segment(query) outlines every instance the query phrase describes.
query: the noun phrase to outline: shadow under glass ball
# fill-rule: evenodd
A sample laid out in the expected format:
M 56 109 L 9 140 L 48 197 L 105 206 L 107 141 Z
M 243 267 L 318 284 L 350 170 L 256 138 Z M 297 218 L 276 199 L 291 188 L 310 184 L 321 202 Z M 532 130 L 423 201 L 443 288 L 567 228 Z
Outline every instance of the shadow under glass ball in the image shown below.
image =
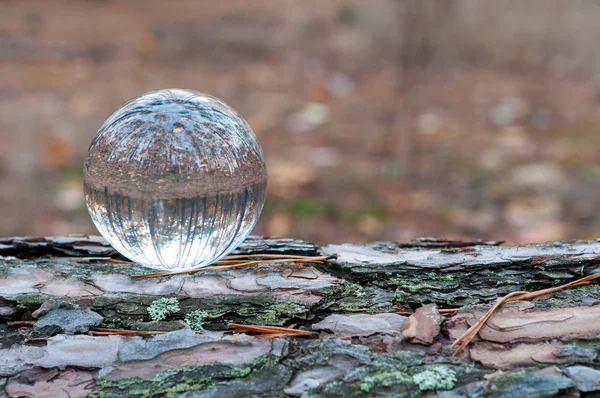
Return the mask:
M 256 224 L 264 204 L 267 174 L 261 148 L 248 124 L 235 110 L 216 98 L 188 90 L 168 89 L 146 93 L 129 101 L 118 109 L 105 121 L 92 141 L 84 166 L 84 189 L 87 206 L 95 226 L 116 250 L 133 261 L 150 268 L 173 271 L 202 267 L 217 261 L 240 245 Z

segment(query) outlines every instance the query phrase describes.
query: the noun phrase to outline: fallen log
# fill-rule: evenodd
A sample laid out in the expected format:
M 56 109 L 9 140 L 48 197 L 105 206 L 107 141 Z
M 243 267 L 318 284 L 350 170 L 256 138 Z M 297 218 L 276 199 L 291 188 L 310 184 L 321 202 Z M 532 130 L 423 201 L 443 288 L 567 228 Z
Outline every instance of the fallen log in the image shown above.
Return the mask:
M 595 282 L 529 301 L 508 303 L 493 315 L 464 352 L 452 359 L 451 344 L 490 308 L 490 304 L 510 292 L 538 290 L 557 286 L 600 271 L 600 241 L 555 242 L 522 246 L 502 246 L 499 242 L 422 239 L 414 242 L 318 246 L 298 240 L 251 237 L 233 254 L 323 256 L 329 259 L 320 263 L 280 263 L 140 279 L 131 278 L 149 270 L 126 262 L 101 238 L 90 236 L 62 237 L 21 237 L 0 239 L 0 329 L 0 385 L 8 397 L 70 397 L 183 396 L 187 397 L 308 396 L 441 396 L 541 397 L 590 395 L 600 393 L 600 288 Z

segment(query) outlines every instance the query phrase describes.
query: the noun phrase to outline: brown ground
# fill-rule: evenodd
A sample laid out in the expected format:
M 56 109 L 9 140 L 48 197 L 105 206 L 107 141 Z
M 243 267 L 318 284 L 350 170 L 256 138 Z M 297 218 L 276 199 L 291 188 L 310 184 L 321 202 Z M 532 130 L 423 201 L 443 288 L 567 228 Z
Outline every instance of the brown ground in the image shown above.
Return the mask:
M 0 235 L 95 232 L 82 201 L 81 168 L 89 143 L 103 120 L 124 101 L 148 90 L 170 87 L 192 88 L 220 97 L 243 114 L 257 134 L 266 155 L 269 172 L 269 200 L 255 233 L 292 236 L 321 242 L 403 240 L 425 235 L 534 241 L 596 237 L 600 231 L 600 97 L 598 68 L 600 29 L 600 8 L 590 1 L 532 1 L 525 4 L 463 1 L 313 0 L 141 1 L 80 0 L 0 1 Z

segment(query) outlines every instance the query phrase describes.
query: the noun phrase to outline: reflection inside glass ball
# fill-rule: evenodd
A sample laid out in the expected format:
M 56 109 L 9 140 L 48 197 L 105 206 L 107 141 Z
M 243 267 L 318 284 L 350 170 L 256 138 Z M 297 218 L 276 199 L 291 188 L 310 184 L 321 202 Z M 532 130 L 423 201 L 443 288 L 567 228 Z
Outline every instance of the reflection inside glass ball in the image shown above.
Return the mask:
M 262 152 L 254 134 L 246 122 L 235 110 L 216 98 L 189 90 L 169 89 L 146 93 L 129 101 L 118 109 L 105 121 L 92 141 L 84 166 L 84 187 L 87 206 L 95 226 L 114 248 L 126 257 L 144 266 L 164 270 L 182 270 L 206 266 L 231 252 L 246 238 L 256 223 L 264 203 L 267 175 Z

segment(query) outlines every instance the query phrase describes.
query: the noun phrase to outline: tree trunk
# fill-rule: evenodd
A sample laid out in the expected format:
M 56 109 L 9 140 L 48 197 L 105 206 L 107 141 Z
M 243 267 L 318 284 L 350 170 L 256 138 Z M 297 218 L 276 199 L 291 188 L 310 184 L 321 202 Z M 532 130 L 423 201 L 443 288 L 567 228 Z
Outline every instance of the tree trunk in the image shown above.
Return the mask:
M 106 258 L 125 260 L 99 237 L 73 236 L 65 237 L 0 239 L 0 306 L 1 326 L 0 379 L 6 396 L 73 397 L 177 396 L 194 397 L 302 396 L 309 397 L 365 396 L 514 397 L 593 396 L 600 393 L 600 288 L 594 283 L 564 290 L 537 300 L 504 305 L 487 323 L 465 351 L 452 360 L 451 342 L 480 318 L 494 300 L 511 292 L 537 290 L 560 285 L 600 271 L 600 241 L 556 242 L 524 246 L 500 246 L 499 242 L 423 240 L 403 244 L 333 245 L 322 247 L 294 239 L 250 238 L 233 254 L 332 255 L 324 264 L 284 263 L 144 279 L 130 278 L 149 271 L 136 265 L 114 263 Z M 228 323 L 282 326 L 313 331 L 312 336 L 261 338 L 228 330 Z M 106 335 L 98 327 L 133 331 L 130 336 Z M 157 300 L 166 296 L 180 307 L 169 310 Z M 190 312 L 197 315 L 196 323 L 190 320 Z

